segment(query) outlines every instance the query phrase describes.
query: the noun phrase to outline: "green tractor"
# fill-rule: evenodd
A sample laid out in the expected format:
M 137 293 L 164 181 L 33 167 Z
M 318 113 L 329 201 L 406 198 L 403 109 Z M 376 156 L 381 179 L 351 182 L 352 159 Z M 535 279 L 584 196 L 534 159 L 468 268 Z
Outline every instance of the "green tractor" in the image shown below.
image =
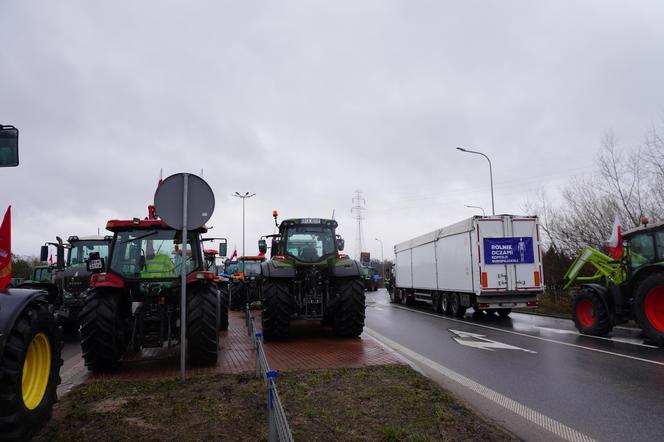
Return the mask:
M 337 222 L 333 220 L 314 218 L 288 219 L 278 224 L 276 210 L 273 215 L 280 234 L 272 236 L 271 258 L 261 264 L 260 295 L 262 306 L 262 329 L 265 340 L 284 339 L 288 337 L 290 321 L 296 319 L 321 321 L 325 325 L 331 325 L 336 336 L 343 337 L 358 337 L 363 331 L 365 315 L 365 298 L 361 267 L 358 262 L 339 252 L 344 249 L 344 240 L 336 234 Z M 267 253 L 267 243 L 264 238 L 258 241 L 260 253 Z
M 590 335 L 603 336 L 609 333 L 614 326 L 632 319 L 636 320 L 648 340 L 659 346 L 664 346 L 664 222 L 648 227 L 644 219 L 644 225 L 626 232 L 623 237 L 626 248 L 621 259 L 617 262 L 609 256 L 590 246 L 584 247 L 567 272 L 564 278 L 566 290 L 576 282 L 580 283 L 572 301 L 572 309 L 574 324 L 581 333 Z M 579 276 L 582 269 L 588 264 L 594 267 L 594 274 L 587 276 Z

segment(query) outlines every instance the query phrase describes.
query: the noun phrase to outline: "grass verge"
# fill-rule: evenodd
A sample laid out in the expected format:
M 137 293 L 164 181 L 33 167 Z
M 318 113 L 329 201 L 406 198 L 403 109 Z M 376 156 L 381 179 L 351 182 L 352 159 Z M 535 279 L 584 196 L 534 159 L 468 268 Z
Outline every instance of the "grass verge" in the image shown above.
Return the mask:
M 434 383 L 408 367 L 401 364 L 350 369 L 294 370 L 279 373 L 278 389 L 296 441 L 451 441 L 474 440 L 495 441 L 516 440 L 511 434 L 476 414 Z M 184 382 L 174 379 L 146 380 L 97 380 L 78 386 L 56 405 L 52 420 L 36 441 L 93 440 L 97 442 L 112 440 L 211 440 L 254 441 L 267 439 L 266 387 L 263 382 L 248 374 L 233 375 L 220 374 L 190 378 Z

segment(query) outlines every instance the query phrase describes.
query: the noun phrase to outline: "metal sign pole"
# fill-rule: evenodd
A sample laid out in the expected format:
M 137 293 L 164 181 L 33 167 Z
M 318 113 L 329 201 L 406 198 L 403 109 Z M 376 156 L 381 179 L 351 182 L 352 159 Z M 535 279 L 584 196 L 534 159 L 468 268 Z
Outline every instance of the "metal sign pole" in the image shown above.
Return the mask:
M 180 320 L 181 336 L 180 342 L 181 346 L 180 359 L 181 377 L 182 381 L 186 379 L 186 375 L 185 371 L 186 365 L 186 295 L 186 267 L 187 257 L 186 257 L 188 233 L 187 221 L 188 203 L 188 178 L 189 174 L 185 173 L 183 175 L 183 210 L 182 219 L 183 223 L 182 230 L 182 243 L 181 278 L 181 316 Z

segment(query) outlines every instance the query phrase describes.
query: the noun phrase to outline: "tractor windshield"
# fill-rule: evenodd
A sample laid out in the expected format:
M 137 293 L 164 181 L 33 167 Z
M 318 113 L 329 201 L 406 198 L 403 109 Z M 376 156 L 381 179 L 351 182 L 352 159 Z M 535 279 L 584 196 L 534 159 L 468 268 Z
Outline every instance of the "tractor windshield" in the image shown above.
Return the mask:
M 90 253 L 97 252 L 100 258 L 107 259 L 109 251 L 109 245 L 108 241 L 102 240 L 83 240 L 79 241 L 75 241 L 71 242 L 71 246 L 68 257 L 68 266 L 77 267 L 85 267 L 86 263 L 89 258 Z
M 652 233 L 646 233 L 632 238 L 629 240 L 631 267 L 633 271 L 638 269 L 638 268 L 655 260 L 655 248 Z
M 179 232 L 172 230 L 135 230 L 133 231 L 123 231 L 116 233 L 112 254 L 110 269 L 128 279 L 175 278 L 181 274 L 182 252 Z M 199 267 L 197 253 L 192 254 L 191 245 L 192 236 L 190 232 L 185 254 L 186 258 L 186 272 L 189 273 Z
M 326 226 L 297 226 L 293 227 L 289 227 L 285 236 L 285 247 L 287 254 L 303 262 L 315 262 L 320 261 L 323 257 L 336 253 L 334 229 Z
M 261 263 L 260 261 L 243 261 L 243 271 L 246 277 L 247 276 L 253 276 L 258 275 L 262 272 L 261 271 L 260 267 Z

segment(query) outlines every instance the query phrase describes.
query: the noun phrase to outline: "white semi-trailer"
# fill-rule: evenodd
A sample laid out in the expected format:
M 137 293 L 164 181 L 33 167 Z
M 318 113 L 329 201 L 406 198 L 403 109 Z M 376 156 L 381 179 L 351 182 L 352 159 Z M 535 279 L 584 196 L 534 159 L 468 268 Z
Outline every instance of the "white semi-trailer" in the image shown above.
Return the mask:
M 462 318 L 468 307 L 481 311 L 496 312 L 503 316 L 508 316 L 512 308 L 537 307 L 537 297 L 543 290 L 543 281 L 538 217 L 531 216 L 497 215 L 484 217 L 476 216 L 395 245 L 395 288 L 391 292 L 391 301 L 409 304 L 419 301 L 431 304 L 435 311 Z

